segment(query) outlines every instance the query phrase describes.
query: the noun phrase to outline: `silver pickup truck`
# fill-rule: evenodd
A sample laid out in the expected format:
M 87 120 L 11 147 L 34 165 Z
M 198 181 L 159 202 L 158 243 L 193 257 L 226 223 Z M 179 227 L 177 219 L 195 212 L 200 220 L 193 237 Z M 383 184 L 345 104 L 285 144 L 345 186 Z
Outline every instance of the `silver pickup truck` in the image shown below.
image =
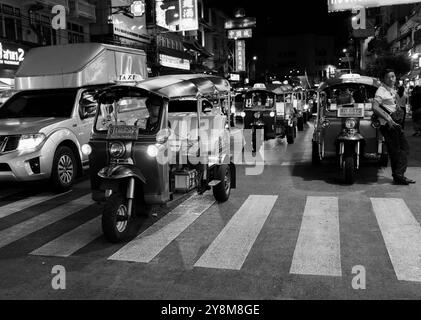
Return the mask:
M 7 181 L 28 181 L 50 179 L 54 190 L 61 191 L 69 189 L 78 175 L 89 166 L 88 159 L 82 152 L 82 146 L 89 141 L 97 105 L 93 97 L 98 88 L 112 84 L 125 74 L 139 74 L 143 77 L 147 78 L 146 55 L 142 50 L 92 43 L 35 48 L 31 50 L 16 74 L 15 83 L 18 92 L 0 106 L 0 183 Z

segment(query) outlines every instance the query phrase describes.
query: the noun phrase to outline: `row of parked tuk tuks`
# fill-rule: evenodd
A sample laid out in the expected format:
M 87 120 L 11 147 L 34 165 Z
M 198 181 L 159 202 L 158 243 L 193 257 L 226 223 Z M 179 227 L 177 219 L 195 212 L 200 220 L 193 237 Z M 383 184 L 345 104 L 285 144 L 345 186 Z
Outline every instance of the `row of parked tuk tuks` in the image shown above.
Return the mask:
M 217 202 L 228 201 L 232 189 L 236 187 L 236 168 L 234 158 L 244 147 L 244 138 L 237 139 L 241 145 L 237 150 L 232 148 L 233 140 L 231 113 L 235 102 L 229 82 L 224 78 L 202 74 L 183 74 L 147 78 L 146 57 L 144 51 L 101 44 L 76 44 L 32 49 L 16 75 L 17 92 L 0 107 L 0 181 L 24 181 L 50 179 L 57 191 L 70 189 L 77 176 L 89 167 L 93 200 L 103 203 L 102 226 L 105 237 L 112 242 L 127 240 L 135 234 L 140 226 L 138 222 L 148 214 L 153 206 L 167 204 L 194 190 L 201 194 L 211 189 Z M 284 85 L 257 85 L 243 94 L 243 110 L 239 113 L 244 122 L 244 129 L 252 130 L 252 149 L 256 151 L 257 132 L 262 132 L 265 140 L 273 138 L 286 138 L 289 144 L 293 144 L 298 131 L 303 130 L 304 123 L 311 117 L 313 101 L 317 106 L 317 116 L 313 138 L 313 165 L 328 157 L 336 158 L 347 182 L 352 183 L 362 158 L 375 158 L 383 165 L 388 162 L 383 140 L 378 129 L 378 124 L 372 121 L 371 101 L 379 84 L 375 79 L 350 75 L 321 85 L 317 93 L 317 101 L 305 91 Z M 350 95 L 349 99 L 341 95 L 343 91 Z

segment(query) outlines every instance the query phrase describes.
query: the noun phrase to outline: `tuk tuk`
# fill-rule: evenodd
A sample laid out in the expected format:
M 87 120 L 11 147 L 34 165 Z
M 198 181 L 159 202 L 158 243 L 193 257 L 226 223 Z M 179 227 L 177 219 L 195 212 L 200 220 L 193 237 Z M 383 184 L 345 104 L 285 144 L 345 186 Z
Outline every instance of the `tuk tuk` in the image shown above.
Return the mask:
M 291 97 L 292 87 L 289 85 L 273 85 L 273 83 L 270 87 L 273 93 L 275 93 L 275 105 L 276 113 L 275 115 L 276 127 L 281 129 L 280 137 L 282 138 L 287 137 L 287 144 L 293 144 L 295 140 L 297 133 L 297 115 L 296 111 L 293 107 L 293 102 L 292 104 Z
M 293 90 L 292 97 L 293 106 L 297 111 L 297 127 L 298 131 L 303 131 L 304 129 L 304 125 L 308 120 L 308 105 L 306 101 L 306 92 L 300 87 L 298 87 Z
M 220 202 L 227 201 L 231 191 L 236 185 L 236 174 L 229 145 L 230 141 L 229 123 L 230 85 L 225 79 L 216 76 L 196 74 L 182 74 L 156 77 L 130 85 L 118 84 L 100 91 L 96 96 L 98 107 L 94 122 L 92 137 L 88 145 L 84 146 L 85 153 L 89 153 L 92 195 L 93 200 L 104 204 L 102 219 L 102 228 L 107 241 L 117 242 L 130 238 L 136 231 L 136 218 L 147 215 L 153 205 L 164 205 L 195 189 L 200 195 L 212 188 L 215 199 Z M 228 116 L 223 112 L 228 108 Z
M 380 124 L 373 116 L 373 100 L 380 83 L 377 79 L 356 74 L 346 74 L 321 84 L 317 94 L 318 98 L 317 118 L 312 143 L 312 163 L 316 165 L 322 160 L 330 158 L 336 160 L 338 164 L 345 183 L 350 184 L 355 183 L 356 172 L 360 167 L 362 160 L 376 160 L 380 166 L 387 166 L 388 157 L 384 139 L 379 130 Z
M 271 139 L 281 136 L 282 132 L 282 128 L 276 123 L 276 115 L 275 102 L 276 94 L 270 90 L 268 90 L 265 84 L 254 84 L 254 87 L 246 92 L 244 100 L 244 129 L 252 129 L 252 136 L 253 152 L 256 152 L 256 136 L 257 130 L 263 130 L 264 138 L 265 141 Z

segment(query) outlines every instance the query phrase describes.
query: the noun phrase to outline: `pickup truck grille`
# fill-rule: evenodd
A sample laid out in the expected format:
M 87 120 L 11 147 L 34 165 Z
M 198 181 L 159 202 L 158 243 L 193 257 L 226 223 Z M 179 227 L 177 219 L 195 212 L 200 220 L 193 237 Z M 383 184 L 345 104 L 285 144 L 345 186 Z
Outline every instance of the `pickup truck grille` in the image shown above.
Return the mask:
M 21 136 L 0 136 L 0 153 L 3 153 L 13 151 L 17 149 L 19 143 L 20 137 Z

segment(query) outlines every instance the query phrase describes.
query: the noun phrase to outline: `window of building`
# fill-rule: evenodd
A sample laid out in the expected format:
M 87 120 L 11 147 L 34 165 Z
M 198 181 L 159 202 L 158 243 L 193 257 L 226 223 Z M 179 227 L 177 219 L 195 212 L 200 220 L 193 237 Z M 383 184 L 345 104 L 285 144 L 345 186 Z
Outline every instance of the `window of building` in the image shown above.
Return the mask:
M 71 22 L 67 23 L 68 35 L 68 42 L 71 43 L 83 43 L 84 41 L 84 30 L 83 26 L 73 23 L 69 23 Z
M 1 23 L 0 32 L 0 36 L 5 37 L 13 41 L 18 41 L 22 40 L 22 22 L 21 13 L 19 8 L 15 8 L 11 6 L 3 4 L 1 8 L 0 19 L 0 25 Z

